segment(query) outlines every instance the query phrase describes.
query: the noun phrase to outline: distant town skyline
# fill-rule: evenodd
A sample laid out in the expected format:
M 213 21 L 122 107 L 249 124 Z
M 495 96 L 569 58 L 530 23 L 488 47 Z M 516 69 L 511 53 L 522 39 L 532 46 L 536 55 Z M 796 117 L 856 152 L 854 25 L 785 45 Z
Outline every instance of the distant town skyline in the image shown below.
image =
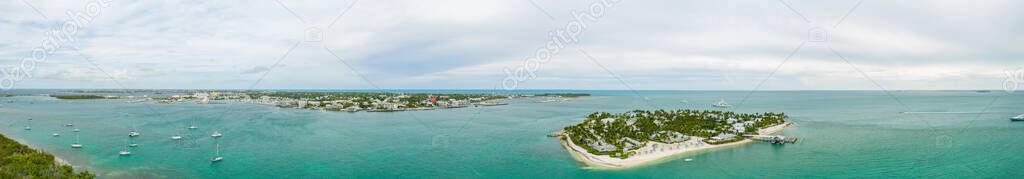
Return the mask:
M 9 89 L 69 88 L 106 89 L 501 89 L 661 90 L 938 90 L 1005 89 L 1008 84 L 1024 83 L 1024 48 L 1020 48 L 1024 17 L 1015 7 L 1024 7 L 1024 2 L 1014 1 L 757 1 L 636 1 L 607 0 L 571 1 L 475 1 L 461 0 L 423 1 L 388 0 L 376 1 L 189 1 L 173 2 L 106 0 L 82 1 L 0 1 L 0 27 L 6 35 L 0 37 L 0 84 Z

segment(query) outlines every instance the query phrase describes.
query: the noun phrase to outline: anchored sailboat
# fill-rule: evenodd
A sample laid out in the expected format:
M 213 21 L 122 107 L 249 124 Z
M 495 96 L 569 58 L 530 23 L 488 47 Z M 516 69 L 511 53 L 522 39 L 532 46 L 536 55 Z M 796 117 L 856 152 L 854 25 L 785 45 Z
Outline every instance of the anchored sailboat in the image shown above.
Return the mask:
M 215 151 L 215 156 L 210 159 L 211 162 L 219 162 L 223 160 L 223 158 L 219 153 L 219 142 L 218 144 L 217 142 Z
M 128 142 L 129 143 L 128 139 L 126 139 L 125 145 L 122 151 L 119 152 L 119 155 L 124 156 L 130 155 L 131 154 L 131 150 L 130 152 L 128 148 L 129 146 Z
M 79 133 L 74 133 L 76 134 L 75 137 L 76 135 L 75 143 L 74 143 L 70 146 L 73 148 L 82 148 L 83 146 L 84 145 L 80 144 L 80 140 Z
M 174 135 L 170 138 L 173 140 L 179 140 L 183 138 L 180 134 L 180 129 L 181 128 L 177 129 L 177 134 Z

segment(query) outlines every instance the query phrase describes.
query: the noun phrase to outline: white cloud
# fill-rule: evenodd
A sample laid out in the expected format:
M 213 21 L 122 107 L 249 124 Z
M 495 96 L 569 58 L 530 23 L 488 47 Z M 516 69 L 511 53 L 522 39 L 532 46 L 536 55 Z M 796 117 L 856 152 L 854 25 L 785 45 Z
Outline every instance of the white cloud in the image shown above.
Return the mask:
M 391 0 L 358 2 L 332 26 L 328 27 L 354 1 L 282 1 L 286 9 L 274 1 L 114 1 L 114 4 L 78 35 L 74 46 L 118 79 L 135 88 L 168 87 L 176 84 L 153 84 L 146 81 L 163 81 L 185 85 L 205 84 L 207 88 L 246 88 L 256 79 L 251 74 L 271 71 L 259 88 L 342 88 L 368 85 L 355 71 L 385 88 L 489 88 L 504 78 L 504 69 L 518 67 L 550 38 L 549 31 L 562 27 L 573 18 L 569 12 L 586 8 L 592 1 L 537 1 L 539 8 L 526 1 L 472 1 L 466 0 L 420 1 Z M 813 25 L 826 26 L 832 39 L 827 45 L 837 50 L 868 75 L 893 89 L 962 88 L 998 88 L 1000 84 L 969 83 L 964 81 L 999 81 L 1003 69 L 1021 65 L 1017 58 L 1024 53 L 1019 47 L 1022 17 L 1014 8 L 1021 4 L 1015 1 L 946 1 L 910 2 L 867 1 L 835 28 L 831 28 L 856 1 L 826 2 L 786 1 L 813 22 L 809 25 L 785 6 L 774 1 L 734 2 L 624 1 L 608 9 L 606 15 L 588 27 L 579 44 L 569 46 L 538 72 L 538 79 L 526 83 L 529 88 L 625 88 L 607 73 L 578 52 L 576 48 L 584 48 L 601 63 L 637 88 L 662 89 L 720 88 L 727 89 L 748 89 L 772 72 L 807 36 L 807 29 Z M 81 10 L 88 1 L 36 1 L 31 3 L 51 19 L 46 21 L 21 1 L 0 1 L 0 50 L 0 65 L 14 65 L 40 43 L 47 29 L 66 19 L 65 10 Z M 821 45 L 808 44 L 777 71 L 770 87 L 804 89 L 877 89 L 869 83 L 851 83 L 845 86 L 834 81 L 864 81 L 863 76 Z M 77 87 L 85 81 L 101 81 L 110 78 L 83 64 L 82 57 L 69 49 L 65 49 L 40 66 L 36 74 L 40 81 L 23 83 L 25 87 Z M 326 40 L 304 43 L 288 53 L 292 46 L 303 40 L 306 30 L 312 27 L 323 29 Z M 327 46 L 355 70 L 351 70 L 322 47 Z M 282 66 L 270 68 L 280 60 Z M 100 83 L 108 87 L 116 87 L 111 83 Z M 906 81 L 929 81 L 925 83 L 911 83 Z

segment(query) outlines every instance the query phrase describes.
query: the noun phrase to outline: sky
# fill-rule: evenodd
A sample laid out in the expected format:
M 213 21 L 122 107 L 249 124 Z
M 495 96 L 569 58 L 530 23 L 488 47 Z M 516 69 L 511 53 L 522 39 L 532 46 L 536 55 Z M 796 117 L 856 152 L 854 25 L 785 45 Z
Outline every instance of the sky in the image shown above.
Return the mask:
M 307 1 L 241 0 L 205 1 L 49 0 L 2 0 L 0 4 L 0 56 L 4 89 L 63 88 L 145 89 L 225 88 L 230 89 L 507 89 L 662 90 L 892 90 L 1001 89 L 1017 75 L 1024 79 L 1024 43 L 1024 1 L 900 1 L 854 0 L 819 1 L 799 0 L 727 0 L 719 1 L 647 0 L 441 0 L 429 1 L 407 0 L 311 0 Z

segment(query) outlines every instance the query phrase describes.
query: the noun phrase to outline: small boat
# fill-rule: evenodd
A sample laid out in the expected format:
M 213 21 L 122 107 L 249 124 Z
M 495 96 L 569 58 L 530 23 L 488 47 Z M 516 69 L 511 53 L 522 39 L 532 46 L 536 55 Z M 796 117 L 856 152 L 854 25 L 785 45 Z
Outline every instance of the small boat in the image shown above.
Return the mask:
M 140 135 L 140 133 L 134 130 L 130 130 L 132 131 L 129 131 L 128 136 L 131 137 L 136 137 Z
M 136 143 L 132 143 L 128 145 L 130 146 L 128 147 L 137 147 L 140 145 Z
M 126 144 L 122 151 L 119 152 L 119 155 L 122 156 L 126 156 L 131 154 L 131 153 L 128 149 L 128 140 L 126 140 L 125 144 Z
M 219 155 L 219 142 L 216 146 L 216 151 L 215 156 L 210 159 L 211 162 L 219 162 L 223 160 L 223 157 Z
M 180 135 L 180 133 L 181 129 L 177 129 L 177 133 L 170 138 L 173 140 L 180 140 L 184 138 Z
M 212 135 L 211 133 L 211 137 L 215 138 L 219 138 L 222 137 L 222 134 L 217 131 L 215 131 Z
M 76 132 L 76 139 L 75 143 L 74 143 L 70 146 L 73 148 L 82 148 L 83 146 L 84 145 L 80 144 L 80 139 L 78 134 Z
M 52 136 L 54 137 L 58 137 L 61 135 L 58 133 L 52 133 Z
M 76 128 L 72 130 L 74 131 L 72 132 L 79 132 L 80 130 Z
M 65 123 L 64 126 L 69 127 L 75 126 L 73 125 L 75 124 L 70 123 Z
M 714 107 L 723 108 L 729 108 L 733 107 L 732 105 L 728 103 L 723 99 L 722 99 L 714 104 L 713 105 Z
M 25 126 L 24 130 L 31 130 L 31 127 L 29 126 Z
M 691 158 L 687 158 L 683 160 L 686 162 L 691 162 L 694 160 Z
M 1024 114 L 1022 114 L 1015 117 L 1011 118 L 1010 117 L 1011 121 L 1024 121 Z

